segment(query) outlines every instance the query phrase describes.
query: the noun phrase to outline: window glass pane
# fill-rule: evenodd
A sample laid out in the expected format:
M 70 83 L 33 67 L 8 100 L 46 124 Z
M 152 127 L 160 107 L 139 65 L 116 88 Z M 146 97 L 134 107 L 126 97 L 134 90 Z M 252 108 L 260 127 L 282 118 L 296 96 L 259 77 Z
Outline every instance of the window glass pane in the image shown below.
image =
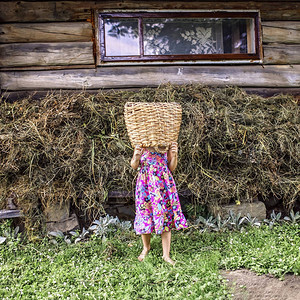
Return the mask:
M 145 55 L 163 55 L 186 54 L 204 54 L 223 53 L 222 45 L 220 42 L 222 39 L 220 35 L 221 33 L 221 21 L 217 21 L 208 19 L 183 18 L 169 19 L 158 19 L 144 19 L 144 49 Z
M 255 53 L 254 38 L 254 19 L 223 19 L 222 25 L 223 29 L 223 35 L 224 53 Z
M 178 55 L 201 54 L 245 53 L 255 53 L 254 44 L 254 30 L 253 19 L 241 19 L 189 18 L 146 18 L 143 19 L 144 41 L 144 51 L 145 55 Z
M 104 18 L 105 43 L 106 56 L 126 56 L 139 55 L 140 53 L 139 49 L 138 26 L 138 18 Z

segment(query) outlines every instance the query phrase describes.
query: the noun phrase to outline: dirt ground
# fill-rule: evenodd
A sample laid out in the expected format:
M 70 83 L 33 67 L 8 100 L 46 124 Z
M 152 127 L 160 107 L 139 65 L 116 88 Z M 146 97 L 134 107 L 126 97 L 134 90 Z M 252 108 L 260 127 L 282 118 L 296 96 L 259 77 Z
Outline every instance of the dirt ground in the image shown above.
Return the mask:
M 239 270 L 231 271 L 222 271 L 221 275 L 228 280 L 229 286 L 233 288 L 233 300 L 300 300 L 300 276 L 290 275 L 285 275 L 284 280 L 280 280 L 270 275 L 258 275 L 251 271 L 244 269 Z

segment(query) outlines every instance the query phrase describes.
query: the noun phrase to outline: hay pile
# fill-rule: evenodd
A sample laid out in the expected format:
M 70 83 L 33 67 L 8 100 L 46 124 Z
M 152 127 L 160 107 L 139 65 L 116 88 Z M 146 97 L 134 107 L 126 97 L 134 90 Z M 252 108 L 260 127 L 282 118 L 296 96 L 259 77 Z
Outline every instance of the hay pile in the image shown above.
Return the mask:
M 99 92 L 96 96 L 87 93 L 73 94 L 49 94 L 39 101 L 27 99 L 13 103 L 7 103 L 2 99 L 0 105 L 0 209 L 6 205 L 6 199 L 14 192 L 17 196 L 18 204 L 27 216 L 27 227 L 33 230 L 42 223 L 42 210 L 53 203 L 70 201 L 93 218 L 102 212 L 109 190 L 134 190 L 136 172 L 131 169 L 129 163 L 132 154 L 132 150 L 126 131 L 123 114 L 124 104 L 128 101 L 175 101 L 181 103 L 183 110 L 183 121 L 179 137 L 179 163 L 174 175 L 179 190 L 189 188 L 200 202 L 213 205 L 233 201 L 248 201 L 257 196 L 266 199 L 271 196 L 279 199 L 287 208 L 291 208 L 299 198 L 300 179 L 299 174 L 299 108 L 296 101 L 293 97 L 283 95 L 267 99 L 254 95 L 248 95 L 242 90 L 234 87 L 222 88 L 210 88 L 197 85 L 187 85 L 181 86 L 165 85 L 158 88 L 151 88 L 135 91 Z

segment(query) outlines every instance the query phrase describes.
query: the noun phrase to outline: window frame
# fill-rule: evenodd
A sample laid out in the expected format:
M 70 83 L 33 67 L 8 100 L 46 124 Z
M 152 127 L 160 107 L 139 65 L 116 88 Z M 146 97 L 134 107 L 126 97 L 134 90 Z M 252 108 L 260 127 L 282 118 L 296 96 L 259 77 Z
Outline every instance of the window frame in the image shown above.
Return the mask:
M 262 51 L 260 14 L 259 11 L 248 10 L 250 11 L 208 11 L 168 12 L 164 11 L 146 12 L 97 12 L 98 34 L 98 63 L 99 65 L 115 63 L 117 64 L 124 63 L 156 63 L 160 62 L 167 63 L 211 63 L 215 64 L 226 63 L 261 63 L 263 58 Z M 234 18 L 238 19 L 243 18 L 250 18 L 254 19 L 254 44 L 255 53 L 236 53 L 214 54 L 203 54 L 169 55 L 144 55 L 144 47 L 142 18 Z M 138 19 L 139 33 L 139 45 L 140 55 L 124 56 L 105 56 L 105 35 L 103 18 L 134 18 Z

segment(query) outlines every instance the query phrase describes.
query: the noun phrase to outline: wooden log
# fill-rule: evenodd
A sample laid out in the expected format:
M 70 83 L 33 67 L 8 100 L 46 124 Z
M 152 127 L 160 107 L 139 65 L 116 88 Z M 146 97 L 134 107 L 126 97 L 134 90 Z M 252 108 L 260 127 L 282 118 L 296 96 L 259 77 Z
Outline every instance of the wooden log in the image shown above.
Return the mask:
M 4 209 L 6 210 L 0 210 L 0 219 L 4 219 L 15 218 L 21 217 L 23 216 L 20 210 L 8 210 Z
M 13 22 L 45 22 L 49 21 L 53 22 L 68 21 L 83 21 L 91 18 L 91 9 L 104 10 L 129 9 L 143 9 L 154 10 L 159 9 L 172 10 L 176 9 L 180 11 L 184 9 L 197 10 L 260 10 L 262 20 L 300 20 L 300 5 L 299 1 L 280 1 L 276 2 L 262 1 L 44 1 L 31 2 L 19 1 L 6 1 L 0 3 L 0 22 L 4 23 Z
M 9 67 L 2 67 L 1 66 L 0 71 L 29 71 L 38 70 L 36 71 L 45 70 L 56 70 L 75 69 L 82 69 L 95 68 L 95 64 L 89 64 L 79 65 L 75 64 L 77 65 L 64 65 L 54 66 L 50 65 L 44 66 L 27 66 Z
M 93 49 L 92 42 L 66 42 L 64 43 L 27 43 L 5 44 L 0 45 L 0 67 L 30 66 L 38 66 L 61 65 L 91 64 L 94 62 L 93 55 Z
M 278 44 L 272 43 L 274 44 L 268 44 L 263 47 L 264 51 L 264 64 L 299 64 L 300 62 L 300 44 L 298 45 L 288 45 Z
M 25 91 L 19 90 L 21 91 L 14 91 L 2 92 L 1 96 L 2 96 L 5 101 L 14 102 L 26 98 L 30 98 L 34 100 L 39 100 L 47 96 L 48 93 L 60 93 L 64 92 L 71 93 L 82 93 L 82 90 L 63 90 L 53 90 L 49 91 L 47 90 Z M 300 88 L 266 88 L 262 87 L 250 88 L 245 87 L 243 90 L 250 94 L 254 94 L 259 95 L 263 97 L 270 97 L 275 95 L 284 94 L 294 95 L 296 96 L 300 95 Z M 89 94 L 96 94 L 100 91 L 96 90 L 88 90 L 84 92 L 86 92 Z M 125 89 L 130 90 L 138 91 L 140 88 L 136 88 L 132 89 Z M 1 140 L 1 134 L 0 137 Z
M 289 95 L 293 95 L 297 97 L 299 97 L 300 93 L 300 89 L 298 88 L 244 88 L 245 91 L 249 94 L 254 94 L 259 95 L 263 97 L 270 97 L 282 94 Z
M 33 23 L 25 24 L 27 23 L 0 24 L 0 43 L 15 43 L 28 42 L 32 43 L 41 42 L 86 42 L 91 41 L 92 37 L 92 27 L 91 23 L 87 22 L 57 22 L 53 23 Z
M 96 70 L 92 69 L 48 71 L 1 72 L 0 73 L 0 85 L 2 90 L 12 91 L 23 90 L 62 89 L 67 87 L 70 89 L 87 89 L 120 88 L 154 86 L 169 82 L 176 84 L 196 83 L 205 85 L 216 86 L 236 85 L 242 87 L 300 87 L 300 65 L 289 66 L 283 65 L 270 65 L 266 66 L 256 65 L 223 67 L 225 66 L 196 66 L 159 66 L 103 67 Z
M 262 22 L 262 29 L 263 35 L 262 37 L 263 43 L 271 43 L 294 44 L 299 44 L 300 42 L 300 22 L 280 21 L 274 21 L 270 22 Z

